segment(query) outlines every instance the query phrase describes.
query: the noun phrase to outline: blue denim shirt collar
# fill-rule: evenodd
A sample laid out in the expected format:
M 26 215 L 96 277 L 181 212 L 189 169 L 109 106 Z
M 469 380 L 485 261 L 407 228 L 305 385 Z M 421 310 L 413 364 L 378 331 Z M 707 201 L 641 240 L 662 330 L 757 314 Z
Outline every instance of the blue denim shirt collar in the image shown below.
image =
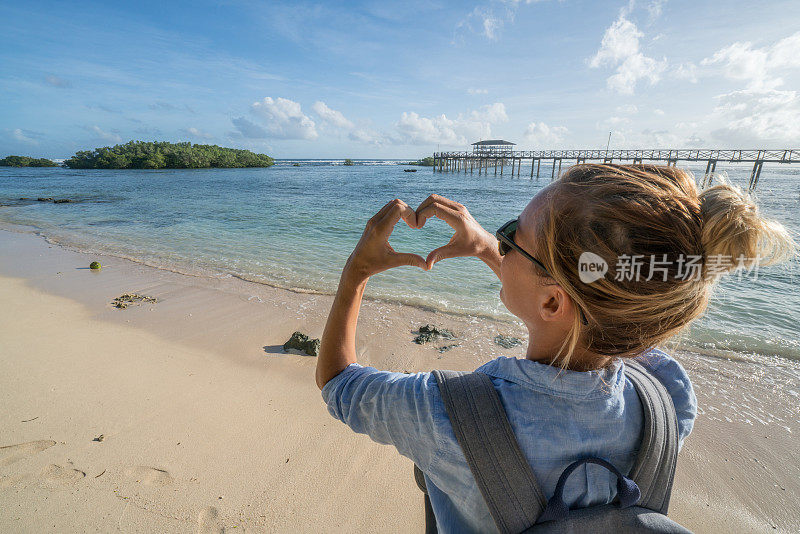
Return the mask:
M 509 381 L 550 395 L 574 399 L 600 399 L 621 395 L 625 387 L 624 366 L 621 360 L 615 359 L 610 366 L 600 370 L 583 372 L 567 370 L 528 359 L 508 357 L 499 357 L 478 368 L 477 370 L 491 376 Z

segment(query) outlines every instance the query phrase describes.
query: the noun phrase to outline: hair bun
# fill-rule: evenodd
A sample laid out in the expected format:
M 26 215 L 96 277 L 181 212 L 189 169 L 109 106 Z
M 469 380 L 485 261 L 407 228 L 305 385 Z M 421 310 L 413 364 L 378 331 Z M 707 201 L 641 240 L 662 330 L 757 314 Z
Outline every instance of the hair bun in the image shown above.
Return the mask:
M 793 255 L 795 250 L 795 243 L 785 227 L 776 221 L 761 217 L 758 209 L 751 195 L 743 192 L 740 188 L 724 182 L 702 191 L 699 195 L 702 224 L 701 240 L 707 263 L 712 256 L 721 257 L 725 260 L 724 266 L 719 262 L 715 262 L 715 273 L 720 274 L 730 271 L 739 266 L 767 265 L 787 259 Z

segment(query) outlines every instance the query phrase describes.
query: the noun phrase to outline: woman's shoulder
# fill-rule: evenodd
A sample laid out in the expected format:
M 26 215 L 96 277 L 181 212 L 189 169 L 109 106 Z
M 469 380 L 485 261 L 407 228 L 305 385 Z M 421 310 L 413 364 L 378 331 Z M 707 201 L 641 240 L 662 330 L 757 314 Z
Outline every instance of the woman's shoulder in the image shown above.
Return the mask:
M 636 361 L 644 365 L 666 388 L 672 398 L 678 418 L 678 423 L 681 443 L 688 436 L 692 429 L 697 413 L 697 401 L 690 378 L 684 367 L 674 358 L 663 350 L 655 348 L 635 358 Z

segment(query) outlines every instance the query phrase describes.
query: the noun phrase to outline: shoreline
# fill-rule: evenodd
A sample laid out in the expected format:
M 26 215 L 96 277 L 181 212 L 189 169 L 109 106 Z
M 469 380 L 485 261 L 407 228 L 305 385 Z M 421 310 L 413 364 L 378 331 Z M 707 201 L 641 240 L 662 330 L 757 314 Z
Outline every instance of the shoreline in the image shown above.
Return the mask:
M 49 245 L 55 246 L 71 252 L 87 256 L 96 256 L 121 260 L 156 270 L 168 272 L 183 276 L 212 280 L 224 280 L 228 278 L 234 278 L 246 283 L 254 284 L 292 293 L 334 297 L 336 292 L 302 287 L 286 286 L 267 280 L 258 280 L 252 275 L 214 270 L 213 268 L 203 267 L 200 272 L 192 272 L 188 269 L 183 269 L 179 266 L 159 265 L 129 255 L 117 254 L 105 251 L 99 252 L 83 249 L 76 245 L 60 242 L 57 238 L 47 235 L 45 230 L 32 226 L 0 221 L 0 231 L 33 236 L 43 240 Z M 428 312 L 439 313 L 450 316 L 482 319 L 499 323 L 522 325 L 519 321 L 510 318 L 495 316 L 489 314 L 464 311 L 442 309 L 430 304 L 413 303 L 389 297 L 365 295 L 363 301 L 372 301 L 392 305 L 403 306 Z
M 228 279 L 236 279 L 246 284 L 252 284 L 299 295 L 312 295 L 332 298 L 336 292 L 317 289 L 282 285 L 273 281 L 256 279 L 256 275 L 252 275 L 216 270 L 211 267 L 200 267 L 198 271 L 193 272 L 178 265 L 155 264 L 146 260 L 127 255 L 109 252 L 94 252 L 69 243 L 64 243 L 46 233 L 46 231 L 34 226 L 18 224 L 0 220 L 0 231 L 37 237 L 52 246 L 89 257 L 112 258 L 159 271 L 169 272 L 177 275 L 206 280 L 220 281 Z M 688 333 L 683 333 L 669 343 L 666 350 L 673 352 L 686 352 L 711 358 L 730 359 L 752 362 L 761 359 L 800 361 L 784 354 L 771 353 L 746 352 L 729 349 L 720 349 L 704 347 L 690 341 L 685 337 Z M 383 304 L 410 308 L 415 310 L 459 318 L 485 320 L 512 328 L 522 327 L 522 323 L 512 317 L 505 317 L 475 312 L 443 309 L 431 304 L 415 303 L 385 296 L 374 296 L 366 294 L 362 300 Z
M 166 271 L 106 255 L 101 272 L 88 271 L 89 255 L 49 244 L 35 235 L 0 231 L 0 289 L 7 304 L 0 312 L 0 397 L 7 409 L 0 413 L 1 447 L 18 446 L 9 464 L 8 448 L 0 451 L 0 510 L 0 529 L 22 531 L 124 530 L 213 531 L 214 525 L 253 531 L 422 531 L 422 498 L 412 481 L 410 461 L 335 422 L 326 412 L 313 379 L 314 357 L 283 353 L 282 345 L 295 329 L 319 338 L 333 296 L 300 293 L 235 279 L 207 279 Z M 700 415 L 680 455 L 670 516 L 696 532 L 793 532 L 800 529 L 800 513 L 794 504 L 800 495 L 800 456 L 795 437 L 800 430 L 800 364 L 789 359 L 775 364 L 670 351 L 688 370 L 698 396 Z M 359 362 L 383 369 L 412 372 L 443 368 L 467 371 L 497 356 L 524 357 L 524 346 L 504 350 L 492 342 L 497 333 L 526 338 L 521 326 L 426 310 L 369 299 L 363 303 L 357 336 Z M 434 346 L 414 344 L 412 330 L 428 322 L 454 330 L 461 346 L 439 353 Z M 110 300 L 127 291 L 158 297 L 158 302 L 119 310 L 111 307 Z

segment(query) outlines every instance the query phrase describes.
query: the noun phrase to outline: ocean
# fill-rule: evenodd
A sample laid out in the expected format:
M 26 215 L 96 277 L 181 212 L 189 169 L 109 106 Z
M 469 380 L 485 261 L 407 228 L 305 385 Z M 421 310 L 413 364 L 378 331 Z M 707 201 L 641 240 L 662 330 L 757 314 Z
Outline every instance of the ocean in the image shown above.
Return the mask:
M 542 164 L 541 179 L 529 179 L 523 167 L 521 177 L 433 172 L 431 168 L 418 167 L 418 172 L 408 173 L 394 160 L 361 160 L 353 166 L 342 166 L 342 160 L 284 160 L 267 169 L 127 170 L 74 170 L 62 168 L 0 168 L 0 222 L 23 227 L 52 241 L 83 251 L 118 256 L 162 268 L 209 277 L 235 277 L 292 289 L 326 293 L 335 292 L 341 270 L 369 218 L 390 199 L 401 198 L 414 208 L 433 192 L 463 203 L 481 224 L 491 232 L 518 215 L 536 192 L 549 182 L 550 168 Z M 682 347 L 700 352 L 780 356 L 800 360 L 800 266 L 797 261 L 782 266 L 764 267 L 753 273 L 725 277 L 717 287 L 708 311 L 681 339 Z M 499 299 L 500 283 L 488 267 L 474 257 L 441 261 L 429 272 L 408 268 L 393 269 L 373 277 L 367 287 L 368 296 L 455 313 L 513 319 Z M 800 167 L 773 165 L 763 169 L 757 193 L 761 211 L 800 234 Z M 412 230 L 400 222 L 389 240 L 395 249 L 427 255 L 429 251 L 448 242 L 452 232 L 444 222 L 432 218 L 422 231 Z M 751 166 L 721 163 L 716 170 L 725 172 L 731 182 L 746 186 Z M 34 201 L 38 197 L 69 198 L 73 203 L 61 204 Z M 705 164 L 685 166 L 701 179 Z

